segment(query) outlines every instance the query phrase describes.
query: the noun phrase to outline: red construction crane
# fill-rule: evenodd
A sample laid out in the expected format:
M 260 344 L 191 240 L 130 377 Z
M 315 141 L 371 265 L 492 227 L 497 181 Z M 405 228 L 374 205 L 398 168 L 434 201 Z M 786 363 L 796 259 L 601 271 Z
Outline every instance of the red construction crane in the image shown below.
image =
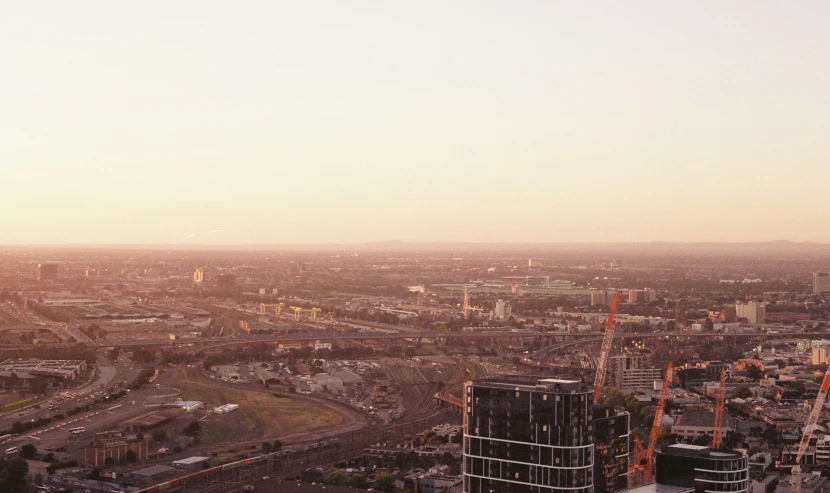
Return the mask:
M 610 310 L 607 318 L 600 356 L 594 382 L 594 402 L 598 401 L 600 395 L 604 388 L 606 374 L 615 332 L 615 326 L 614 321 L 622 292 L 617 290 L 612 301 Z
M 642 477 L 643 467 L 642 462 L 645 456 L 645 452 L 643 448 L 642 443 L 638 435 L 633 438 L 633 449 L 631 453 L 634 459 L 629 471 L 629 488 L 640 486 L 642 483 Z
M 644 480 L 646 483 L 650 481 L 653 469 L 653 455 L 659 432 L 663 416 L 669 388 L 672 380 L 672 370 L 673 366 L 671 362 L 667 366 L 664 382 L 661 390 L 652 426 L 647 450 L 645 459 Z
M 813 432 L 817 427 L 817 422 L 824 407 L 825 400 L 830 389 L 830 365 L 826 371 L 819 391 L 810 414 L 805 425 L 797 453 L 794 466 L 791 471 L 791 489 L 792 493 L 801 493 L 802 488 L 802 484 L 800 462 L 809 445 Z
M 722 439 L 722 434 L 723 416 L 725 401 L 726 373 L 726 367 L 723 365 L 718 391 L 714 413 L 715 415 L 713 433 L 713 440 L 711 446 L 712 449 L 718 449 L 721 447 Z

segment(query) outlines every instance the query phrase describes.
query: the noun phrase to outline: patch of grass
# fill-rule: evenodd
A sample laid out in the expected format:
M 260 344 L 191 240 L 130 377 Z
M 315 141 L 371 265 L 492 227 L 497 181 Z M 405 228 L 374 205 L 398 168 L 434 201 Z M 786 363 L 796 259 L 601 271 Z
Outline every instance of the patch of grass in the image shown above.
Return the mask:
M 200 439 L 202 443 L 209 444 L 213 444 L 228 441 L 234 435 L 234 429 L 231 424 L 221 421 L 206 421 L 202 423 L 202 428 L 200 434 Z

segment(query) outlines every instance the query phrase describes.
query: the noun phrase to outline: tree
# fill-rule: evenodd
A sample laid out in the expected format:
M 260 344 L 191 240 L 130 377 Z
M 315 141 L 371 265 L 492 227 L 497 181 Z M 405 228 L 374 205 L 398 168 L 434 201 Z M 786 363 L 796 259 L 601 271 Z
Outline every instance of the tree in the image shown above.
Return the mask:
M 160 430 L 154 430 L 152 434 L 152 437 L 155 442 L 161 442 L 165 440 L 167 435 L 165 430 L 158 429 Z
M 734 389 L 731 394 L 733 398 L 747 399 L 753 396 L 751 389 L 746 385 L 740 385 Z
M 337 469 L 329 474 L 323 481 L 326 484 L 331 485 L 335 485 L 339 486 L 343 485 L 346 479 L 345 476 L 341 470 Z
M 26 459 L 33 459 L 37 453 L 36 447 L 32 444 L 26 444 L 21 447 L 20 456 Z
M 705 446 L 709 445 L 712 441 L 712 437 L 707 434 L 703 434 L 705 435 L 700 435 L 695 438 L 692 443 L 694 445 Z
M 7 493 L 23 493 L 29 491 L 29 485 L 27 484 L 26 477 L 28 473 L 28 464 L 25 459 L 18 457 L 12 458 L 0 458 L 0 491 Z
M 196 435 L 200 432 L 201 428 L 201 424 L 197 421 L 193 421 L 186 426 L 183 430 L 184 434 L 191 436 Z
M 36 394 L 41 395 L 47 392 L 48 386 L 48 381 L 44 378 L 35 378 L 31 384 L 32 391 Z
M 262 445 L 262 449 L 263 453 L 271 453 L 272 451 L 272 444 L 268 442 L 263 442 Z
M 128 462 L 133 463 L 137 461 L 137 457 L 135 451 L 131 450 L 128 450 L 125 455 L 125 460 Z
M 374 488 L 385 493 L 392 493 L 395 488 L 395 475 L 388 473 L 381 473 L 376 476 L 374 484 Z
M 441 464 L 450 465 L 454 464 L 456 461 L 455 457 L 450 452 L 446 452 L 441 456 L 440 461 Z
M 762 436 L 769 446 L 773 447 L 777 444 L 778 440 L 778 435 L 779 437 L 778 430 L 773 426 L 768 426 L 763 432 Z
M 746 369 L 748 377 L 754 380 L 758 380 L 764 377 L 764 373 L 762 369 L 756 365 L 748 365 Z
M 104 464 L 107 466 L 111 465 L 114 463 L 114 459 L 111 457 L 106 457 L 104 461 Z
M 275 440 L 273 443 L 272 451 L 276 452 L 280 451 L 283 446 L 283 443 L 279 440 Z
M 94 480 L 100 479 L 101 475 L 101 471 L 100 468 L 96 467 L 91 470 L 89 475 L 88 478 Z

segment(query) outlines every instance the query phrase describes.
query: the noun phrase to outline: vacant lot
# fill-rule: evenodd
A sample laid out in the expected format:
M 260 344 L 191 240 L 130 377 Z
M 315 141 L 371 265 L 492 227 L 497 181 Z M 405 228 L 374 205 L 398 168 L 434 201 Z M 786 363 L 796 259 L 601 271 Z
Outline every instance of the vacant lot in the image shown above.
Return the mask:
M 184 400 L 196 400 L 204 402 L 207 410 L 228 403 L 238 404 L 241 408 L 230 413 L 211 417 L 202 422 L 202 442 L 207 444 L 221 442 L 230 439 L 244 440 L 277 438 L 289 433 L 298 433 L 335 426 L 343 423 L 343 417 L 332 409 L 317 407 L 309 407 L 309 402 L 299 398 L 276 398 L 270 393 L 231 387 L 199 376 L 190 376 L 180 369 L 166 384 L 181 391 L 178 398 Z

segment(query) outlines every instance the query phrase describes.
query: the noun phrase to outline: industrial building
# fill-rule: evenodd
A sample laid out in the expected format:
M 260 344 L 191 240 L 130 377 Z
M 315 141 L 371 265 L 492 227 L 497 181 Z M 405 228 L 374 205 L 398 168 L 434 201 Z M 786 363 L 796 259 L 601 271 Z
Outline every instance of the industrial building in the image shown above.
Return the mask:
M 684 439 L 691 441 L 701 436 L 713 436 L 715 420 L 714 412 L 699 410 L 688 410 L 679 416 L 671 428 L 672 433 L 678 435 Z M 727 412 L 724 412 L 722 428 L 722 434 L 724 435 L 728 432 L 733 431 L 734 427 L 729 424 L 732 421 Z
M 12 373 L 19 378 L 40 377 L 58 381 L 70 381 L 76 378 L 87 369 L 87 363 L 83 360 L 51 360 L 29 359 L 8 359 L 0 363 L 0 378 L 5 374 L 11 375 Z
M 510 376 L 496 379 L 481 379 L 465 384 L 464 435 L 464 471 L 463 492 L 468 493 L 482 493 L 516 491 L 554 492 L 565 489 L 571 493 L 594 493 L 594 448 L 592 428 L 593 411 L 592 392 L 577 381 L 527 376 Z

